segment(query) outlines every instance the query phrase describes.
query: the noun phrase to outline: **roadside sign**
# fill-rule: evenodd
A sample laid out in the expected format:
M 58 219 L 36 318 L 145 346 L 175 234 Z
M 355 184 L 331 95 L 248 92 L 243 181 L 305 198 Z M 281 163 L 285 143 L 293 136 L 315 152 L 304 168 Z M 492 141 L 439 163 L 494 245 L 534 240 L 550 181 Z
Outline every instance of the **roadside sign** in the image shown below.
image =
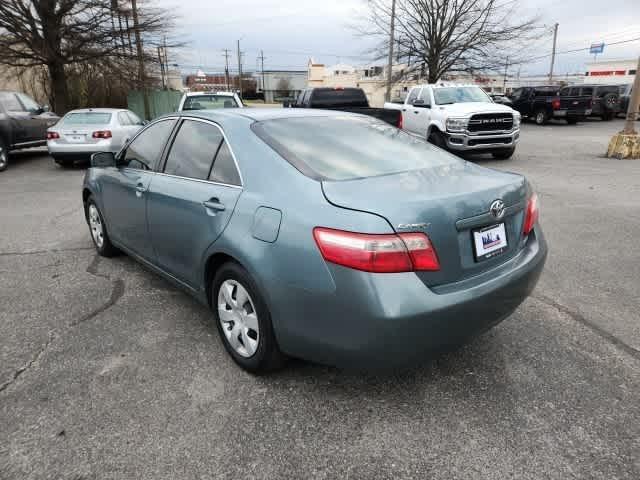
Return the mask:
M 599 54 L 603 53 L 604 47 L 605 46 L 604 42 L 600 43 L 591 44 L 590 49 L 590 53 L 596 55 L 594 54 Z

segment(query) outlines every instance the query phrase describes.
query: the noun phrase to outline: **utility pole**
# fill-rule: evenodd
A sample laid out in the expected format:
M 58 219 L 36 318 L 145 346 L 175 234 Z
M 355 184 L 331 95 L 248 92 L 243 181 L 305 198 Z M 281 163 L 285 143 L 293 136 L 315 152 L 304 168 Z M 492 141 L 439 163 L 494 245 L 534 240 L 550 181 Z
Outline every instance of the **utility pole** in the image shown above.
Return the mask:
M 150 113 L 148 93 L 146 83 L 144 62 L 143 49 L 139 26 L 138 17 L 137 4 L 136 0 L 131 0 L 132 6 L 132 13 L 138 60 L 139 68 L 138 74 L 140 87 L 143 93 L 144 111 L 145 119 L 150 121 Z
M 230 91 L 229 67 L 229 50 L 224 48 L 224 52 L 223 56 L 225 57 L 225 70 L 226 90 Z
M 240 50 L 240 41 L 238 38 L 237 43 L 237 49 L 238 71 L 238 80 L 239 96 L 241 100 L 243 99 L 242 90 L 242 65 L 241 58 L 242 54 Z
M 554 27 L 553 44 L 552 51 L 550 68 L 549 75 L 549 82 L 551 83 L 553 80 L 553 74 L 554 66 L 556 51 L 557 33 L 558 31 L 559 23 L 555 23 Z
M 510 58 L 506 57 L 506 61 L 505 66 L 503 84 L 503 94 L 506 94 L 507 73 L 508 71 L 509 59 Z
M 388 58 L 387 84 L 386 88 L 385 97 L 385 101 L 389 102 L 391 98 L 392 70 L 393 60 L 394 32 L 395 26 L 395 12 L 396 0 L 392 0 L 390 27 L 389 47 Z
M 266 103 L 266 92 L 265 94 L 266 87 L 265 83 L 264 62 L 264 55 L 262 49 L 260 52 L 261 68 L 262 84 L 263 98 L 263 102 Z
M 163 89 L 166 89 L 165 74 L 165 69 L 162 51 L 162 47 L 158 46 L 157 51 L 160 69 L 161 76 L 161 80 Z

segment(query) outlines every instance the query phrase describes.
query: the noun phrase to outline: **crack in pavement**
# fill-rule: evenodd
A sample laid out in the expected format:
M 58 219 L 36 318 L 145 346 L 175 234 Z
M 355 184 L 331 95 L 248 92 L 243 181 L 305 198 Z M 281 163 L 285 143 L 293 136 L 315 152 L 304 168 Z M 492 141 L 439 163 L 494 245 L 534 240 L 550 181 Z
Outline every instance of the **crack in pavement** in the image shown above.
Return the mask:
M 60 249 L 44 250 L 40 250 L 21 252 L 0 252 L 0 256 L 21 256 L 42 254 L 49 253 L 71 252 L 89 250 L 93 250 L 95 247 L 75 247 L 77 248 Z
M 104 303 L 87 314 L 76 320 L 71 322 L 67 328 L 63 328 L 57 333 L 53 330 L 49 332 L 47 341 L 32 359 L 14 372 L 11 379 L 0 385 L 0 392 L 2 392 L 17 381 L 20 377 L 40 360 L 54 341 L 61 336 L 63 332 L 91 319 L 110 308 L 122 297 L 125 291 L 125 283 L 123 279 L 119 278 L 112 280 L 110 276 L 102 274 L 97 271 L 100 261 L 100 256 L 96 253 L 90 264 L 87 267 L 86 272 L 93 276 L 106 279 L 112 281 L 112 287 L 109 299 Z
M 532 295 L 533 298 L 555 309 L 587 327 L 594 333 L 636 359 L 640 360 L 640 350 L 636 349 L 605 330 L 596 324 L 587 319 L 581 314 L 572 310 L 569 308 L 544 295 Z

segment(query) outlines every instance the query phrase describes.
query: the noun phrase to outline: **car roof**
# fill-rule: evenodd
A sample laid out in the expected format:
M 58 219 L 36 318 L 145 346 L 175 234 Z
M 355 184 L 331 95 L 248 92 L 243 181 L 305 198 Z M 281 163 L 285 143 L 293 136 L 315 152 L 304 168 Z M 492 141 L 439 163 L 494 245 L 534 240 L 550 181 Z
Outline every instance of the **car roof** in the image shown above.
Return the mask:
M 90 112 L 103 113 L 114 113 L 124 111 L 128 110 L 127 109 L 121 108 L 84 108 L 80 109 L 75 109 L 68 112 L 66 113 L 86 113 Z
M 263 108 L 228 109 L 202 110 L 196 110 L 179 112 L 182 117 L 190 117 L 214 120 L 219 120 L 237 118 L 242 118 L 255 121 L 260 121 L 276 119 L 289 118 L 340 116 L 362 116 L 358 114 L 340 111 L 316 109 L 269 108 Z M 171 116 L 176 114 L 168 114 Z
M 193 92 L 186 92 L 185 94 L 187 97 L 196 96 L 212 95 L 227 96 L 235 96 L 235 92 L 219 91 L 197 91 Z

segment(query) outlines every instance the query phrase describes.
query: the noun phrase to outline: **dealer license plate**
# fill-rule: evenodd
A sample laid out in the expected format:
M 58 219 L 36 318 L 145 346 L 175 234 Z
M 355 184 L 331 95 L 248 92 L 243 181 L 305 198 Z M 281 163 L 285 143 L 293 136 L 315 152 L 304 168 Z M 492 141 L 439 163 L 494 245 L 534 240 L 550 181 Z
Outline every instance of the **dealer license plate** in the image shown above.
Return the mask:
M 503 253 L 507 247 L 507 240 L 504 222 L 499 224 L 494 225 L 473 231 L 473 240 L 476 260 L 479 261 L 487 259 Z

